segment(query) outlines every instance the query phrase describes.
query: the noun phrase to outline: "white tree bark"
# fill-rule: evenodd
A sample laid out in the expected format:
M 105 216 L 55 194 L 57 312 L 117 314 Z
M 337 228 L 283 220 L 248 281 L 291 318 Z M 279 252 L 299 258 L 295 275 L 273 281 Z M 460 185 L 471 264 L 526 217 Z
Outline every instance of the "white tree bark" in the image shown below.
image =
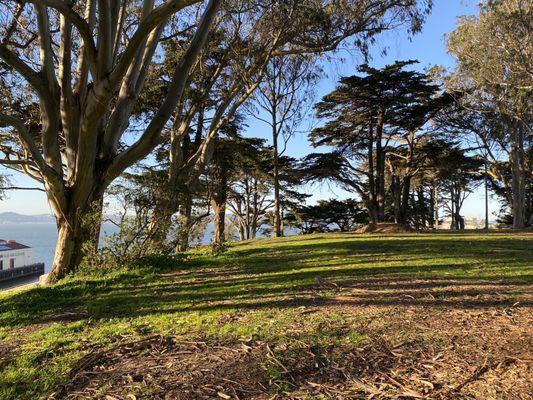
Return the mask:
M 87 0 L 83 17 L 68 3 L 60 0 L 27 0 L 32 6 L 36 21 L 39 58 L 31 65 L 17 53 L 17 48 L 0 42 L 0 59 L 10 66 L 26 81 L 38 99 L 40 114 L 40 130 L 36 131 L 35 124 L 30 127 L 17 115 L 17 111 L 0 114 L 0 126 L 11 127 L 21 145 L 20 159 L 32 162 L 19 163 L 19 169 L 29 173 L 43 183 L 52 209 L 56 217 L 59 237 L 49 282 L 59 279 L 77 267 L 82 257 L 84 243 L 96 243 L 100 230 L 92 228 L 100 224 L 102 197 L 107 186 L 127 168 L 144 157 L 159 143 L 162 129 L 170 117 L 179 99 L 216 15 L 221 0 L 211 0 L 206 3 L 195 33 L 175 71 L 166 96 L 159 110 L 138 140 L 119 152 L 119 146 L 131 115 L 133 105 L 143 87 L 148 69 L 152 62 L 159 39 L 170 16 L 201 0 L 168 0 L 156 8 L 153 0 L 145 0 L 135 32 L 128 38 L 123 28 L 126 1 Z M 58 11 L 59 17 L 51 20 L 51 10 Z M 59 49 L 54 48 L 54 39 L 59 40 Z M 54 25 L 58 26 L 59 35 L 53 32 Z

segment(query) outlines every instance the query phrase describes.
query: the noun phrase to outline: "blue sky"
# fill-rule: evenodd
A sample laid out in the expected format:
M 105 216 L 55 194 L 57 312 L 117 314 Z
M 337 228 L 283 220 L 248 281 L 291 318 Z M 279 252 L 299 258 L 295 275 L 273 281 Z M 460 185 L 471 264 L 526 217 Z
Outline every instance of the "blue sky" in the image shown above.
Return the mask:
M 454 29 L 458 16 L 476 13 L 477 5 L 476 0 L 435 0 L 435 6 L 422 31 L 410 40 L 404 32 L 388 32 L 380 36 L 376 45 L 373 49 L 370 64 L 376 67 L 380 67 L 396 60 L 416 59 L 420 61 L 418 68 L 423 69 L 435 65 L 441 65 L 447 67 L 452 67 L 454 62 L 453 58 L 447 54 L 445 46 L 445 35 Z M 0 212 L 11 211 L 27 214 L 51 213 L 43 192 L 12 191 L 6 200 L 0 201 Z M 316 99 L 332 90 L 340 76 L 354 74 L 356 66 L 362 62 L 361 57 L 341 50 L 337 55 L 345 60 L 328 62 L 324 67 L 327 76 L 316 86 Z M 300 157 L 312 151 L 307 141 L 305 130 L 313 122 L 311 117 L 308 122 L 303 124 L 301 128 L 302 132 L 297 134 L 288 145 L 287 154 L 296 157 Z M 483 194 L 479 191 L 471 195 L 465 204 L 463 211 L 464 215 L 479 217 L 484 216 L 483 205 Z M 306 189 L 313 194 L 313 199 L 338 197 L 345 198 L 351 195 L 337 189 L 322 185 L 315 185 Z M 250 121 L 249 134 L 269 138 L 269 128 L 260 122 Z M 22 175 L 9 172 L 12 182 L 19 186 L 37 186 L 34 181 Z M 491 212 L 497 210 L 497 204 L 491 201 Z M 382 48 L 387 48 L 387 54 L 382 57 L 381 52 Z

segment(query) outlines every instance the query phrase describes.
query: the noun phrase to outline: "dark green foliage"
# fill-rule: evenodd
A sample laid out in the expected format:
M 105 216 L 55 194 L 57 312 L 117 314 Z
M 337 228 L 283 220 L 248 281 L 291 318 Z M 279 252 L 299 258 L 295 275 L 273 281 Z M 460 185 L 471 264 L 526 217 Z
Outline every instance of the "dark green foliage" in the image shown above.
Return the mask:
M 392 217 L 396 222 L 409 223 L 409 198 L 412 182 L 421 169 L 425 159 L 424 151 L 419 151 L 419 147 L 435 134 L 426 127 L 429 120 L 453 103 L 453 96 L 441 92 L 439 85 L 433 84 L 428 74 L 404 69 L 417 61 L 396 61 L 380 70 L 364 65 L 359 68 L 360 75 L 341 78 L 338 87 L 315 106 L 318 117 L 327 120 L 323 127 L 313 130 L 309 136 L 314 146 L 327 146 L 332 149 L 328 152 L 311 154 L 303 159 L 302 169 L 307 180 L 329 180 L 341 184 L 343 188 L 359 195 L 368 212 L 370 221 L 379 222 Z M 394 203 L 395 212 L 386 216 L 385 208 L 387 201 Z
M 345 232 L 351 231 L 360 226 L 368 223 L 368 216 L 365 210 L 361 207 L 360 202 L 354 199 L 341 200 L 332 199 L 328 200 L 320 200 L 316 205 L 295 207 L 288 218 L 292 224 L 300 229 L 302 233 L 306 234 L 320 232 L 332 232 L 336 231 Z

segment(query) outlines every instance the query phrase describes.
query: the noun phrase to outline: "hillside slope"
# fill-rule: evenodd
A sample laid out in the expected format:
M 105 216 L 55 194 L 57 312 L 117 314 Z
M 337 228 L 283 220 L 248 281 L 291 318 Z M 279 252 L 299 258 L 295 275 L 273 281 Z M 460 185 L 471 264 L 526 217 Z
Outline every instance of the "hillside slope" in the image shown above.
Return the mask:
M 0 295 L 0 399 L 32 399 L 43 397 L 53 399 L 260 399 L 373 398 L 525 399 L 530 397 L 532 333 L 533 234 L 448 234 L 442 233 L 373 236 L 352 234 L 314 235 L 236 243 L 221 255 L 213 256 L 207 248 L 176 257 L 154 257 L 142 260 L 136 266 L 108 271 L 93 271 L 50 287 Z

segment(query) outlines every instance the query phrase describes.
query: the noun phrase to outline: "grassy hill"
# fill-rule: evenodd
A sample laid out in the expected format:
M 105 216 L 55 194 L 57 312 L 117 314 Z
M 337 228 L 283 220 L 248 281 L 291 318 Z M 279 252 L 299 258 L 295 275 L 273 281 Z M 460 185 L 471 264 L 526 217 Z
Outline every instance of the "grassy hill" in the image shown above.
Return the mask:
M 143 399 L 221 399 L 420 398 L 517 399 L 530 397 L 532 334 L 533 234 L 463 234 L 442 233 L 373 236 L 352 234 L 331 234 L 260 240 L 234 244 L 224 253 L 214 257 L 207 248 L 179 256 L 147 258 L 128 268 L 86 272 L 54 286 L 0 294 L 0 399 L 72 398 Z

